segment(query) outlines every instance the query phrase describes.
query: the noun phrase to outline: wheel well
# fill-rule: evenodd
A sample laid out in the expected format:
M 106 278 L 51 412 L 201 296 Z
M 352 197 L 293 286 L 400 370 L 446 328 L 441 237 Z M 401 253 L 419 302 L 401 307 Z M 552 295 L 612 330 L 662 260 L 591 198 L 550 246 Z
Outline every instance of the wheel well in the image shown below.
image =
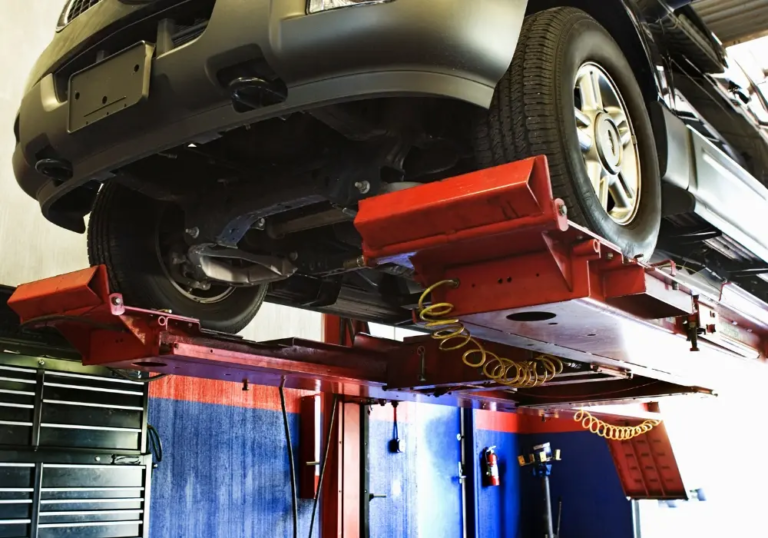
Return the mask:
M 652 63 L 643 41 L 633 20 L 633 16 L 623 2 L 607 2 L 603 0 L 537 0 L 529 2 L 527 15 L 557 7 L 574 7 L 587 13 L 605 27 L 621 48 L 633 68 L 647 103 L 651 103 L 659 100 L 659 91 Z

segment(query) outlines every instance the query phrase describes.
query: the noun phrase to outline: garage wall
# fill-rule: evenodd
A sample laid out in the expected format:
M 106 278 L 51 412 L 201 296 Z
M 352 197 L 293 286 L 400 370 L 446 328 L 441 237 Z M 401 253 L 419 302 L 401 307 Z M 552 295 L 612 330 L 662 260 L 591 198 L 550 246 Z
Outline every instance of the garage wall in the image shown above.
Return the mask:
M 257 536 L 289 537 L 292 531 L 288 458 L 277 389 L 272 387 L 251 387 L 250 392 L 243 392 L 239 384 L 179 378 L 168 378 L 152 385 L 149 421 L 159 432 L 163 443 L 164 459 L 154 474 L 151 510 L 151 535 L 172 538 L 199 536 L 242 538 Z M 371 538 L 400 538 L 404 536 L 427 538 L 461 538 L 461 489 L 458 481 L 459 441 L 459 410 L 444 406 L 401 404 L 398 413 L 398 435 L 406 444 L 405 453 L 389 453 L 389 442 L 393 437 L 393 407 L 372 407 L 370 417 L 370 493 L 387 496 L 370 501 Z M 296 461 L 299 461 L 299 398 L 307 393 L 288 390 L 286 394 Z M 312 502 L 299 499 L 300 536 L 307 536 Z
M 548 441 L 563 452 L 563 461 L 555 465 L 551 479 L 552 500 L 556 510 L 558 497 L 563 499 L 562 535 L 577 538 L 633 538 L 632 506 L 625 497 L 606 442 L 601 438 L 584 431 L 571 420 L 551 420 L 543 423 L 538 417 L 474 410 L 468 423 L 474 448 L 468 460 L 474 463 L 475 497 L 469 496 L 467 502 L 475 505 L 476 522 L 468 521 L 471 536 L 482 538 L 524 538 L 541 535 L 542 497 L 540 481 L 531 475 L 530 468 L 520 469 L 516 456 L 527 453 L 535 445 Z M 388 499 L 377 499 L 371 502 L 371 538 L 398 538 L 402 536 L 448 538 L 461 536 L 461 489 L 457 478 L 460 447 L 455 435 L 460 431 L 459 410 L 432 405 L 401 404 L 398 410 L 398 435 L 407 442 L 405 454 L 390 454 L 386 444 L 394 436 L 391 406 L 373 408 L 370 430 L 371 492 L 388 494 Z M 501 485 L 496 487 L 483 486 L 482 479 L 481 453 L 488 446 L 495 446 L 499 459 Z
M 473 421 L 475 430 L 474 441 L 474 455 L 477 521 L 476 520 L 477 537 L 501 538 L 523 536 L 520 532 L 522 522 L 520 489 L 521 485 L 521 472 L 517 463 L 517 458 L 521 450 L 521 427 L 517 415 L 479 410 L 473 412 Z M 496 487 L 484 486 L 483 481 L 483 473 L 482 456 L 483 450 L 495 445 L 499 464 L 500 485 Z M 540 532 L 530 536 L 540 536 Z
M 17 185 L 12 171 L 11 158 L 15 145 L 13 126 L 25 83 L 32 65 L 51 39 L 64 0 L 3 0 L 0 4 L 0 48 L 2 54 L 2 75 L 0 79 L 0 260 L 0 284 L 12 285 L 78 269 L 87 266 L 84 237 L 51 225 L 41 216 L 37 202 L 28 197 Z
M 539 433 L 522 436 L 523 451 L 544 442 L 550 442 L 553 448 L 561 448 L 563 461 L 554 465 L 550 482 L 553 510 L 556 514 L 558 498 L 563 499 L 562 520 L 562 535 L 574 538 L 633 538 L 634 532 L 631 501 L 626 499 L 606 441 L 590 432 L 576 431 L 575 432 Z M 522 536 L 536 536 L 541 515 L 541 486 L 539 480 L 531 475 L 529 469 L 522 471 L 520 492 L 521 500 L 521 512 L 527 515 L 522 520 Z
M 398 437 L 406 444 L 404 453 L 390 453 L 388 444 L 394 437 L 394 414 L 391 405 L 372 407 L 369 427 L 370 493 L 388 496 L 370 501 L 370 538 L 383 538 L 415 537 L 424 538 L 461 538 L 461 488 L 458 477 L 458 463 L 461 457 L 459 440 L 456 435 L 460 433 L 460 409 L 435 405 L 403 403 L 398 406 Z
M 151 386 L 150 422 L 160 431 L 166 456 L 154 476 L 151 510 L 152 536 L 175 537 L 200 536 L 243 538 L 254 536 L 291 536 L 289 469 L 277 388 L 256 386 L 244 393 L 239 384 L 170 377 Z M 632 504 L 625 498 L 606 442 L 565 419 L 543 423 L 536 417 L 476 410 L 472 414 L 474 451 L 468 459 L 474 462 L 475 496 L 466 502 L 475 504 L 477 538 L 523 538 L 540 535 L 542 505 L 540 481 L 531 475 L 530 468 L 519 469 L 516 456 L 528 453 L 534 445 L 548 441 L 563 452 L 563 461 L 555 465 L 551 479 L 553 505 L 563 498 L 562 534 L 576 538 L 633 538 Z M 398 437 L 405 442 L 405 453 L 390 453 L 389 442 L 395 437 L 392 406 L 372 406 L 369 417 L 370 493 L 387 496 L 370 501 L 370 538 L 462 538 L 461 486 L 458 479 L 460 411 L 452 407 L 405 403 L 398 406 Z M 487 446 L 495 446 L 499 457 L 501 485 L 497 487 L 482 486 L 481 452 Z M 299 398 L 307 393 L 287 391 L 289 419 L 298 462 L 299 428 Z M 300 536 L 307 535 L 312 502 L 299 500 Z
M 550 420 L 544 423 L 537 417 L 478 410 L 474 413 L 475 469 L 477 479 L 477 536 L 484 538 L 526 537 L 543 535 L 541 524 L 543 509 L 543 503 L 540 480 L 532 475 L 530 467 L 520 469 L 516 456 L 529 454 L 533 446 L 546 442 L 562 450 L 562 461 L 554 465 L 550 482 L 553 511 L 556 515 L 558 498 L 563 498 L 561 531 L 563 536 L 578 538 L 633 538 L 633 530 L 631 504 L 625 497 L 609 449 L 604 439 L 582 430 L 571 420 Z M 480 455 L 483 449 L 495 445 L 499 459 L 501 485 L 497 487 L 483 487 L 481 480 L 483 470 Z
M 172 377 L 154 383 L 151 388 L 149 422 L 158 430 L 163 444 L 164 458 L 153 476 L 151 514 L 151 536 L 167 538 L 209 537 L 248 538 L 255 536 L 290 536 L 292 531 L 289 463 L 277 387 L 255 387 L 244 393 L 240 384 Z M 286 390 L 286 404 L 293 443 L 295 461 L 299 462 L 299 398 L 304 394 L 300 391 Z M 312 502 L 299 499 L 300 537 L 308 534 Z

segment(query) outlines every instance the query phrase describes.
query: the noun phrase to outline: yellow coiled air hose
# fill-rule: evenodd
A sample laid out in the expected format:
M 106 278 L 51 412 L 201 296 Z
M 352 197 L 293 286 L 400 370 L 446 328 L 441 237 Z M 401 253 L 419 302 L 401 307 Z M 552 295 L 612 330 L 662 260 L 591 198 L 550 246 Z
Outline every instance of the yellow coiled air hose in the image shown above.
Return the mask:
M 502 357 L 491 351 L 484 348 L 482 344 L 472 336 L 460 319 L 447 317 L 454 311 L 454 305 L 447 302 L 434 303 L 426 307 L 424 303 L 434 290 L 442 286 L 458 287 L 458 280 L 443 280 L 432 285 L 423 292 L 418 302 L 418 316 L 432 332 L 432 338 L 440 342 L 439 349 L 443 351 L 450 351 L 468 348 L 462 355 L 462 361 L 468 366 L 482 369 L 483 374 L 492 381 L 511 388 L 531 388 L 539 386 L 551 380 L 563 371 L 563 362 L 558 358 L 542 354 L 525 361 L 517 361 Z
M 449 317 L 455 308 L 453 304 L 446 302 L 438 302 L 425 307 L 425 302 L 434 290 L 442 286 L 459 287 L 458 280 L 442 280 L 428 287 L 421 295 L 418 302 L 418 316 L 432 332 L 431 337 L 440 342 L 439 349 L 443 351 L 453 351 L 467 348 L 462 355 L 462 361 L 468 366 L 481 369 L 485 376 L 496 383 L 512 388 L 530 388 L 537 387 L 553 379 L 563 371 L 563 361 L 550 355 L 541 354 L 527 361 L 517 361 L 502 357 L 491 351 L 484 348 L 480 341 L 476 340 L 462 322 L 457 318 Z M 613 426 L 599 419 L 582 409 L 577 412 L 574 418 L 584 429 L 610 440 L 628 440 L 647 433 L 662 421 L 647 419 L 638 426 Z
M 615 426 L 595 417 L 591 413 L 581 408 L 574 416 L 574 420 L 581 423 L 581 425 L 584 429 L 609 440 L 623 441 L 632 439 L 639 436 L 647 433 L 660 424 L 662 420 L 647 419 L 640 424 L 635 426 Z

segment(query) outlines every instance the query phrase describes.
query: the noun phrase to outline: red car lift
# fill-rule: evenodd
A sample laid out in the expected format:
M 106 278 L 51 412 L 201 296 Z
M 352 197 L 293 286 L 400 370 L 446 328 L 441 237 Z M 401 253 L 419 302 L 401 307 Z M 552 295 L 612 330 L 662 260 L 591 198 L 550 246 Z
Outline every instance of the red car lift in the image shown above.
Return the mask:
M 349 397 L 440 401 L 465 405 L 475 401 L 507 410 L 520 406 L 545 407 L 616 401 L 615 389 L 622 389 L 620 400 L 645 400 L 668 394 L 712 392 L 722 371 L 722 360 L 728 356 L 763 358 L 768 325 L 758 316 L 768 317 L 757 305 L 758 317 L 737 311 L 722 302 L 703 302 L 671 272 L 624 257 L 618 248 L 567 220 L 563 202 L 553 199 L 545 157 L 538 157 L 364 200 L 355 223 L 364 240 L 365 265 L 397 264 L 415 269 L 417 278 L 425 285 L 446 279 L 458 279 L 459 286 L 436 288 L 434 300 L 452 303 L 454 315 L 491 349 L 514 360 L 528 360 L 533 354 L 546 353 L 567 360 L 564 373 L 540 387 L 515 391 L 495 383 L 460 360 L 461 351 L 442 352 L 428 335 L 400 343 L 358 334 L 350 347 L 294 339 L 257 343 L 203 330 L 197 321 L 166 312 L 134 308 L 124 304 L 121 295 L 109 292 L 105 267 L 96 267 L 20 286 L 8 303 L 27 324 L 56 326 L 82 354 L 83 363 L 276 386 L 285 374 L 291 387 L 339 393 Z
M 532 388 L 511 388 L 498 383 L 460 360 L 464 350 L 442 351 L 430 336 L 410 338 L 401 343 L 357 333 L 349 346 L 290 339 L 256 343 L 202 329 L 198 321 L 167 312 L 134 308 L 124 304 L 121 294 L 109 292 L 105 267 L 96 267 L 20 286 L 8 303 L 29 326 L 53 325 L 82 353 L 82 363 L 275 386 L 286 376 L 288 387 L 345 395 L 348 401 L 409 400 L 501 410 L 568 408 L 611 402 L 643 402 L 674 394 L 713 394 L 724 369 L 724 361 L 764 358 L 768 323 L 767 306 L 736 288 L 727 285 L 718 301 L 701 297 L 676 276 L 673 263 L 667 270 L 625 257 L 618 248 L 568 220 L 564 202 L 553 198 L 545 157 L 537 157 L 361 201 L 355 225 L 363 238 L 364 256 L 356 262 L 360 267 L 394 264 L 413 269 L 418 280 L 426 286 L 447 279 L 459 285 L 435 288 L 433 302 L 450 302 L 452 313 L 487 349 L 516 361 L 529 361 L 541 352 L 563 359 L 565 369 L 553 380 Z

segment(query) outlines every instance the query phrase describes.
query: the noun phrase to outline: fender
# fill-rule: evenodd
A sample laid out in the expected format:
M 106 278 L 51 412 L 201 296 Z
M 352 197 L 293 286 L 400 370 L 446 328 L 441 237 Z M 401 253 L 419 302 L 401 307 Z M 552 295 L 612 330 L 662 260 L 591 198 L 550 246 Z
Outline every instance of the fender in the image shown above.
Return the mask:
M 534 0 L 529 2 L 527 15 L 556 7 L 572 7 L 583 10 L 598 21 L 611 35 L 617 42 L 634 69 L 647 103 L 659 101 L 667 101 L 671 98 L 669 90 L 670 86 L 667 74 L 668 67 L 661 50 L 654 40 L 648 24 L 666 11 L 657 0 L 582 0 Z M 655 10 L 661 10 L 657 15 Z

